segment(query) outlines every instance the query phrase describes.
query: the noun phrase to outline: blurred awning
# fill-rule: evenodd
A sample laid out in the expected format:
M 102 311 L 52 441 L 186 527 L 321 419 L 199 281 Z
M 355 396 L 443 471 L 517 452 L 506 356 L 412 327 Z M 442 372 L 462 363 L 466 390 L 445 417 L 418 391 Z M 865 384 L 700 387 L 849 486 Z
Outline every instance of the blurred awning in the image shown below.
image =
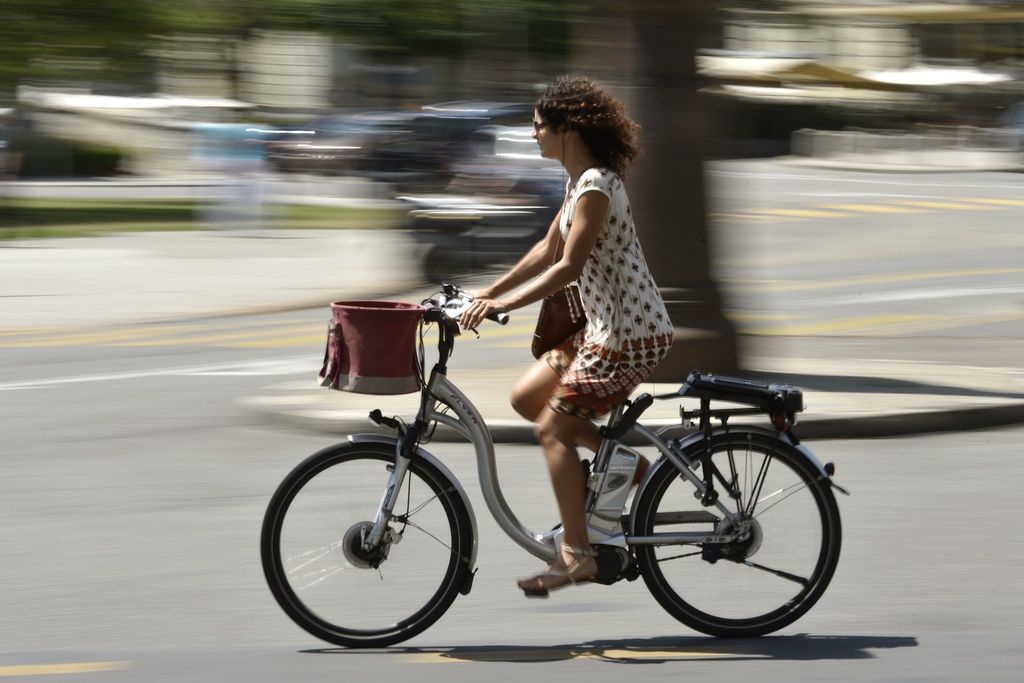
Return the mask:
M 185 109 L 247 109 L 253 106 L 249 103 L 231 99 L 207 97 L 178 97 L 159 94 L 132 97 L 124 96 L 96 95 L 90 92 L 73 92 L 53 91 L 21 86 L 18 89 L 18 100 L 32 105 L 63 110 L 146 110 Z
M 1013 82 L 1014 77 L 1005 73 L 984 71 L 974 67 L 939 67 L 920 65 L 900 70 L 850 72 L 818 62 L 810 56 L 755 56 L 739 54 L 709 54 L 697 56 L 699 73 L 714 84 L 704 88 L 704 92 L 752 100 L 782 102 L 826 102 L 831 99 L 842 105 L 866 105 L 870 103 L 893 105 L 918 103 L 934 88 L 963 86 L 967 88 Z
M 808 103 L 834 104 L 839 106 L 862 107 L 871 107 L 879 105 L 885 105 L 890 107 L 917 106 L 924 100 L 924 96 L 916 93 L 893 91 L 884 91 L 834 86 L 812 86 L 780 87 L 757 86 L 734 84 L 720 84 L 703 88 L 702 93 L 732 97 L 742 100 L 791 104 Z
M 814 84 L 847 86 L 865 88 L 892 89 L 892 85 L 820 63 L 811 57 L 755 56 L 703 54 L 697 56 L 697 64 L 700 75 L 706 78 L 724 83 L 758 85 Z
M 1014 80 L 1012 76 L 1004 73 L 992 72 L 985 72 L 973 67 L 935 67 L 924 65 L 916 65 L 907 69 L 882 71 L 860 72 L 861 77 L 872 81 L 910 87 L 946 86 L 961 85 L 984 85 L 1005 82 Z
M 814 6 L 810 4 L 799 7 L 799 14 L 816 17 L 826 17 L 868 19 L 886 19 L 914 23 L 944 23 L 1020 21 L 1024 20 L 1024 8 L 1018 4 L 1008 0 L 1002 3 L 987 5 L 979 3 L 932 3 L 908 2 L 885 4 L 873 4 L 857 3 Z

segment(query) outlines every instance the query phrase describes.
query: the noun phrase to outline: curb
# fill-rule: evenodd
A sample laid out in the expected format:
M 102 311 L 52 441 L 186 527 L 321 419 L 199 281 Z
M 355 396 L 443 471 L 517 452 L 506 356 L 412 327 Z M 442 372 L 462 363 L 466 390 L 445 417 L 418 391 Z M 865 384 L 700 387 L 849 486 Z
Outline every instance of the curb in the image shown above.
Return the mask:
M 844 417 L 801 417 L 793 431 L 803 440 L 872 439 L 1004 427 L 1024 423 L 1024 402 L 1012 405 L 984 406 L 958 409 Z M 286 410 L 270 408 L 256 397 L 242 400 L 243 405 L 275 423 L 285 426 L 324 433 L 340 435 L 371 432 L 387 434 L 392 432 L 371 422 L 366 414 L 345 410 Z M 497 419 L 487 422 L 494 443 L 536 444 L 533 426 L 525 421 Z M 655 431 L 666 427 L 668 437 L 675 438 L 687 432 L 678 421 L 658 420 L 643 421 L 641 417 L 642 424 Z M 450 429 L 439 425 L 431 441 L 439 442 L 466 442 L 463 437 Z M 627 444 L 645 443 L 637 439 L 626 439 Z

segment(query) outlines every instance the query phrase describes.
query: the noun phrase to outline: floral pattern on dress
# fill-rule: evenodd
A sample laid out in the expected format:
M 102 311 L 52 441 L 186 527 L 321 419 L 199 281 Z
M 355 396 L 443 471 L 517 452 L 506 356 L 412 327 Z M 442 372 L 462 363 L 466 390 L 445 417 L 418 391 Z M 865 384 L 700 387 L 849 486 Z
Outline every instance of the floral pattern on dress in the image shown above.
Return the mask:
M 592 418 L 609 411 L 642 383 L 669 351 L 674 330 L 641 248 L 623 181 L 610 169 L 592 168 L 583 173 L 569 194 L 559 227 L 563 238 L 568 237 L 577 201 L 586 192 L 597 191 L 610 198 L 604 224 L 577 283 L 587 317 L 587 326 L 568 343 L 553 351 L 561 354 L 557 359 L 552 355 L 545 358 L 562 377 L 548 404 L 559 412 Z M 575 353 L 566 358 L 567 347 L 575 347 Z

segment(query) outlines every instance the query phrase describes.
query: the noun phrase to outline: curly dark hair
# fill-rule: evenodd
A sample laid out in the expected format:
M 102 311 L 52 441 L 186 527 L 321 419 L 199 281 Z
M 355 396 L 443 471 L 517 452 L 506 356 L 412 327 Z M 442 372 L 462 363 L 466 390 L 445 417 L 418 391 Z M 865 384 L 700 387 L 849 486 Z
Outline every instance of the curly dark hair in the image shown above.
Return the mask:
M 604 90 L 594 81 L 580 75 L 564 75 L 558 77 L 548 85 L 535 104 L 540 119 L 554 131 L 575 130 L 599 163 L 624 177 L 626 169 L 640 154 L 638 139 L 640 127 L 627 116 L 625 105 L 617 98 Z

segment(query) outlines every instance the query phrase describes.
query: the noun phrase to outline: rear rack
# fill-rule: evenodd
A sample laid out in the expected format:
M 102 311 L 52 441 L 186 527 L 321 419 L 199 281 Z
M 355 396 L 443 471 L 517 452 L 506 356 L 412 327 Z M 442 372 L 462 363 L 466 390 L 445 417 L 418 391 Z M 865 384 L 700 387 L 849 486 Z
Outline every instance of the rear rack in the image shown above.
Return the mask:
M 679 397 L 699 398 L 703 401 L 723 401 L 754 406 L 757 410 L 751 410 L 749 414 L 762 413 L 790 416 L 804 410 L 802 390 L 792 385 L 778 384 L 770 384 L 750 379 L 721 376 L 693 370 L 676 393 L 658 398 Z

